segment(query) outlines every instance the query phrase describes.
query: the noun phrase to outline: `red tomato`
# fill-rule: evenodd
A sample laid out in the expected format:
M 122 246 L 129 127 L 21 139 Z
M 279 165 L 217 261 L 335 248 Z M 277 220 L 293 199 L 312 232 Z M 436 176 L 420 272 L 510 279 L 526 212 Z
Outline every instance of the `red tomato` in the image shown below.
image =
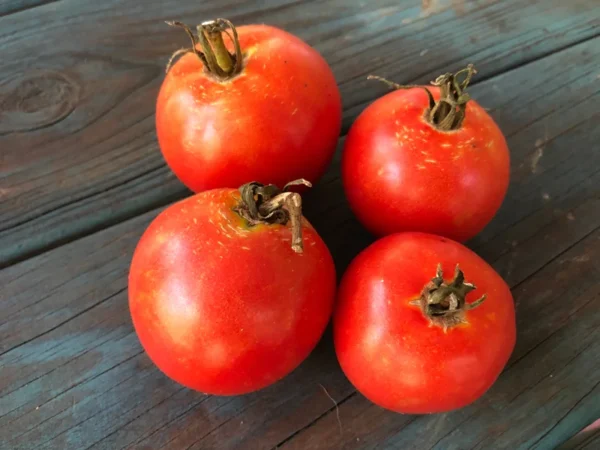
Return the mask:
M 170 206 L 153 221 L 143 235 L 135 251 L 129 275 L 129 303 L 135 329 L 144 348 L 155 364 L 167 375 L 181 384 L 205 393 L 220 395 L 237 395 L 257 390 L 273 383 L 288 374 L 304 360 L 320 339 L 332 312 L 336 281 L 334 264 L 326 245 L 308 222 L 299 215 L 304 249 L 302 253 L 292 250 L 291 225 L 259 223 L 252 225 L 236 211 L 242 203 L 239 192 L 232 189 L 217 189 L 198 194 Z M 285 213 L 282 209 L 275 212 L 276 216 Z
M 351 208 L 366 228 L 380 236 L 402 231 L 420 231 L 442 235 L 460 241 L 468 240 L 482 230 L 499 209 L 507 190 L 509 179 L 509 153 L 503 134 L 488 113 L 474 101 L 468 101 L 465 111 L 460 112 L 459 95 L 440 95 L 440 87 L 428 87 L 437 104 L 433 107 L 424 88 L 399 89 L 375 101 L 358 118 L 352 126 L 345 143 L 342 165 L 343 183 Z M 454 104 L 455 117 L 445 123 L 434 124 L 441 121 L 441 114 L 451 111 L 448 103 L 438 101 L 443 97 Z M 435 118 L 429 118 L 433 108 L 437 108 Z M 453 128 L 447 131 L 443 130 L 443 126 Z
M 359 391 L 376 404 L 397 412 L 415 414 L 444 412 L 465 406 L 484 394 L 497 378 L 507 362 L 515 344 L 516 330 L 513 301 L 509 288 L 499 275 L 477 255 L 460 244 L 442 237 L 420 233 L 399 233 L 384 238 L 376 242 L 356 257 L 343 277 L 334 315 L 334 336 L 336 352 L 344 373 Z M 462 273 L 451 276 L 458 264 L 466 279 L 461 281 Z M 443 271 L 437 272 L 438 264 Z
M 182 182 L 195 192 L 221 187 L 237 187 L 251 180 L 280 185 L 303 176 L 313 183 L 323 174 L 334 153 L 341 127 L 341 98 L 331 69 L 318 52 L 298 38 L 279 29 L 264 25 L 249 25 L 237 28 L 243 61 L 240 74 L 233 73 L 221 80 L 204 67 L 200 57 L 190 52 L 181 57 L 169 70 L 160 90 L 156 110 L 156 125 L 159 145 L 168 164 Z M 233 48 L 230 41 L 226 39 L 229 50 Z

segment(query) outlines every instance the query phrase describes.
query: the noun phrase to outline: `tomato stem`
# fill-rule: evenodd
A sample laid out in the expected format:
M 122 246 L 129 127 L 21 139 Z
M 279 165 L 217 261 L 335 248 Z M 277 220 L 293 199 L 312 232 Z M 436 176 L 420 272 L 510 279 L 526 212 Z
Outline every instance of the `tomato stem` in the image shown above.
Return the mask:
M 465 278 L 461 269 L 456 265 L 453 279 L 450 283 L 446 283 L 443 278 L 443 273 L 441 263 L 437 267 L 436 276 L 428 283 L 424 287 L 420 297 L 410 303 L 420 306 L 425 316 L 434 324 L 442 327 L 445 333 L 449 328 L 462 323 L 467 323 L 465 312 L 481 305 L 485 300 L 487 296 L 485 294 L 474 302 L 470 303 L 466 303 L 466 295 L 477 288 L 473 284 L 465 282 Z
M 465 117 L 467 103 L 470 99 L 470 95 L 465 91 L 473 75 L 477 73 L 473 65 L 469 64 L 466 68 L 454 73 L 446 73 L 436 78 L 431 84 L 440 88 L 440 99 L 436 102 L 432 93 L 426 86 L 414 85 L 401 85 L 375 75 L 370 75 L 366 78 L 382 81 L 392 88 L 397 89 L 404 89 L 421 88 L 427 93 L 429 102 L 428 108 L 426 114 L 426 118 L 429 123 L 436 128 L 442 131 L 450 131 L 459 129 L 461 127 Z M 460 82 L 458 78 L 464 75 L 464 79 Z
M 182 27 L 192 42 L 191 48 L 181 49 L 175 52 L 171 57 L 167 65 L 167 72 L 168 72 L 175 58 L 186 53 L 192 52 L 201 60 L 207 71 L 220 80 L 226 80 L 231 78 L 241 72 L 243 57 L 236 28 L 229 20 L 220 18 L 214 20 L 208 21 L 198 25 L 196 34 L 192 31 L 190 27 L 181 22 L 173 21 L 165 23 L 171 26 Z M 235 54 L 230 53 L 225 44 L 223 37 L 224 32 L 234 44 Z M 202 51 L 197 50 L 199 45 Z
M 263 224 L 284 224 L 291 223 L 292 235 L 292 249 L 298 253 L 303 253 L 302 224 L 302 203 L 301 196 L 297 193 L 286 191 L 290 186 L 297 185 L 313 186 L 307 180 L 299 179 L 286 184 L 282 191 L 276 185 L 266 185 L 256 182 L 248 183 L 240 187 L 241 201 L 235 211 L 251 225 Z

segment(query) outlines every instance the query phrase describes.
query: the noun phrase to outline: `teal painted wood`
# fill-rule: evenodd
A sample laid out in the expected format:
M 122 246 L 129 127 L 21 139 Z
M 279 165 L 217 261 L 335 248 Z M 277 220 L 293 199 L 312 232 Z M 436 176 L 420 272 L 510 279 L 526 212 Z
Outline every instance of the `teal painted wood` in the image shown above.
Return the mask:
M 598 259 L 600 255 L 600 193 L 598 139 L 597 81 L 599 48 L 598 39 L 579 44 L 476 85 L 471 92 L 494 115 L 506 132 L 512 156 L 512 187 L 500 214 L 471 245 L 507 278 L 517 303 L 519 335 L 516 350 L 507 369 L 490 392 L 474 405 L 454 413 L 422 417 L 395 415 L 372 405 L 353 390 L 337 366 L 329 331 L 311 357 L 289 377 L 260 393 L 234 398 L 209 397 L 181 388 L 158 372 L 143 353 L 131 326 L 127 305 L 127 272 L 133 248 L 157 209 L 0 271 L 0 448 L 46 449 L 193 448 L 354 448 L 554 448 L 600 415 L 597 399 L 600 380 L 600 292 Z M 305 212 L 330 246 L 340 274 L 354 254 L 373 240 L 352 217 L 344 201 L 339 176 L 339 155 L 328 174 L 305 198 Z
M 298 1 L 267 1 L 257 5 L 222 1 L 219 7 L 197 2 L 160 3 L 110 2 L 13 2 L 5 13 L 23 10 L 0 19 L 1 73 L 14 74 L 22 67 L 34 67 L 41 75 L 33 83 L 62 101 L 45 103 L 37 120 L 62 119 L 31 131 L 20 121 L 0 119 L 0 150 L 2 154 L 0 225 L 0 254 L 5 262 L 61 244 L 113 224 L 119 224 L 0 271 L 0 449 L 227 448 L 509 448 L 552 449 L 599 416 L 599 332 L 600 174 L 598 88 L 600 39 L 590 39 L 597 31 L 599 13 L 592 1 L 481 2 L 423 2 L 423 9 L 411 2 L 327 2 L 317 7 Z M 228 13 L 230 18 L 246 23 L 265 19 L 298 33 L 322 51 L 334 66 L 345 100 L 345 126 L 371 100 L 387 91 L 363 79 L 371 70 L 400 82 L 423 81 L 469 60 L 481 62 L 479 80 L 470 92 L 497 120 L 507 135 L 512 157 L 512 186 L 498 217 L 469 245 L 492 263 L 513 288 L 518 312 L 519 339 L 511 363 L 491 392 L 473 406 L 454 413 L 427 417 L 401 416 L 376 408 L 354 391 L 337 366 L 329 332 L 309 359 L 292 376 L 261 392 L 240 398 L 211 398 L 182 388 L 161 375 L 144 355 L 132 329 L 127 308 L 127 269 L 135 243 L 160 206 L 188 194 L 162 165 L 153 137 L 152 99 L 161 79 L 163 57 L 178 46 L 157 21 L 171 7 L 183 16 Z M 331 247 L 340 274 L 353 256 L 373 240 L 349 213 L 339 181 L 339 152 L 328 174 L 305 199 L 305 212 Z M 0 92 L 14 91 L 24 79 L 7 77 L 0 80 Z M 102 20 L 118 8 L 127 26 Z M 45 36 L 50 44 L 41 55 L 35 36 Z M 593 438 L 581 445 L 596 449 Z M 50 12 L 56 20 L 41 22 Z M 74 29 L 60 27 L 67 19 Z M 28 243 L 22 236 L 36 236 Z
M 600 448 L 600 418 L 599 420 L 587 427 L 571 439 L 560 446 L 557 450 L 592 450 Z
M 56 2 L 16 1 L 15 13 L 0 18 L 0 43 L 2 50 L 0 96 L 6 98 L 0 129 L 0 145 L 3 155 L 0 213 L 0 267 L 88 234 L 189 194 L 165 167 L 156 144 L 153 119 L 154 102 L 168 55 L 186 42 L 184 37 L 165 26 L 161 20 L 174 17 L 193 21 L 224 14 L 238 23 L 265 21 L 294 32 L 321 51 L 333 67 L 344 99 L 344 130 L 365 105 L 383 92 L 382 87 L 365 79 L 373 71 L 402 83 L 426 82 L 440 73 L 474 61 L 480 69 L 480 81 L 597 35 L 600 16 L 593 0 L 538 0 L 524 3 L 516 0 L 461 2 L 380 0 L 373 2 L 332 0 L 318 4 L 287 0 L 271 0 L 259 3 L 219 2 L 186 2 L 136 1 L 78 2 L 63 0 Z M 35 114 L 17 114 L 19 96 L 29 97 L 26 108 Z

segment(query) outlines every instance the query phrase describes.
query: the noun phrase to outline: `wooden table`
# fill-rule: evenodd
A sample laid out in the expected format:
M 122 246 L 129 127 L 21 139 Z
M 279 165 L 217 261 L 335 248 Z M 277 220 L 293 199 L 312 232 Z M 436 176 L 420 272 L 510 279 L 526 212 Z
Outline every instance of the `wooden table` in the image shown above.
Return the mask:
M 393 448 L 438 449 L 555 448 L 600 416 L 600 6 L 597 0 L 478 0 L 265 1 L 5 0 L 0 4 L 0 266 L 0 449 L 226 449 Z M 375 407 L 353 389 L 336 364 L 329 330 L 308 360 L 288 378 L 260 392 L 242 397 L 211 397 L 185 389 L 163 376 L 146 357 L 133 331 L 127 304 L 127 272 L 133 249 L 146 226 L 165 205 L 190 194 L 167 169 L 158 150 L 154 128 L 154 103 L 170 53 L 187 44 L 185 35 L 164 25 L 164 19 L 180 19 L 192 23 L 223 16 L 238 24 L 265 22 L 294 32 L 319 50 L 333 67 L 344 99 L 344 135 L 360 110 L 387 90 L 382 84 L 365 80 L 372 72 L 404 84 L 428 82 L 441 73 L 475 62 L 479 72 L 469 92 L 494 116 L 508 138 L 512 160 L 511 187 L 497 218 L 468 245 L 490 262 L 511 285 L 517 308 L 519 340 L 509 365 L 491 391 L 473 405 L 453 413 L 429 416 L 403 416 Z M 373 240 L 350 214 L 339 182 L 339 154 L 324 179 L 305 197 L 305 213 L 331 247 L 340 275 L 352 257 Z M 577 448 L 599 449 L 600 437 L 590 437 Z

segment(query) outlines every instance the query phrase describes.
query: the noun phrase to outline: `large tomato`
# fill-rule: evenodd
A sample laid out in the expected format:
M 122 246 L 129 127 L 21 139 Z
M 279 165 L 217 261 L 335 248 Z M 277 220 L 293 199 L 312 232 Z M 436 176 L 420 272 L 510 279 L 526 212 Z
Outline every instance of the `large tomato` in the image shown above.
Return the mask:
M 334 336 L 336 352 L 343 371 L 358 390 L 374 403 L 397 412 L 416 414 L 444 412 L 462 407 L 474 401 L 490 388 L 507 362 L 515 344 L 516 332 L 513 300 L 509 288 L 498 274 L 478 256 L 460 244 L 443 237 L 420 233 L 399 233 L 381 239 L 359 254 L 351 264 L 343 278 L 334 315 Z
M 155 364 L 167 375 L 183 385 L 210 394 L 233 395 L 251 392 L 275 382 L 293 370 L 314 348 L 328 323 L 333 307 L 336 280 L 334 264 L 326 246 L 312 226 L 298 213 L 299 196 L 288 192 L 272 196 L 271 188 L 253 184 L 244 198 L 253 204 L 245 203 L 235 189 L 220 189 L 207 191 L 181 201 L 164 210 L 148 227 L 136 248 L 129 275 L 129 303 L 135 329 L 144 348 Z
M 436 80 L 437 86 L 407 89 L 401 88 L 378 99 L 361 114 L 352 126 L 345 143 L 342 164 L 342 174 L 345 191 L 351 207 L 361 222 L 372 232 L 380 236 L 402 231 L 420 231 L 446 236 L 459 241 L 464 241 L 476 235 L 493 217 L 503 201 L 509 183 L 509 152 L 503 135 L 490 115 L 464 92 L 472 72 L 460 83 L 457 77 L 448 73 Z
M 332 70 L 318 52 L 298 38 L 282 30 L 267 25 L 250 25 L 226 30 L 228 22 L 221 20 L 201 25 L 197 36 L 187 29 L 195 44 L 196 54 L 189 51 L 170 67 L 159 93 L 156 109 L 156 127 L 160 148 L 168 164 L 181 181 L 195 192 L 220 187 L 235 188 L 251 180 L 282 185 L 291 180 L 304 177 L 313 183 L 323 174 L 334 153 L 341 126 L 341 99 Z M 227 30 L 238 44 L 234 46 L 228 38 L 223 42 L 222 34 Z M 208 56 L 215 57 L 211 69 L 204 66 Z

